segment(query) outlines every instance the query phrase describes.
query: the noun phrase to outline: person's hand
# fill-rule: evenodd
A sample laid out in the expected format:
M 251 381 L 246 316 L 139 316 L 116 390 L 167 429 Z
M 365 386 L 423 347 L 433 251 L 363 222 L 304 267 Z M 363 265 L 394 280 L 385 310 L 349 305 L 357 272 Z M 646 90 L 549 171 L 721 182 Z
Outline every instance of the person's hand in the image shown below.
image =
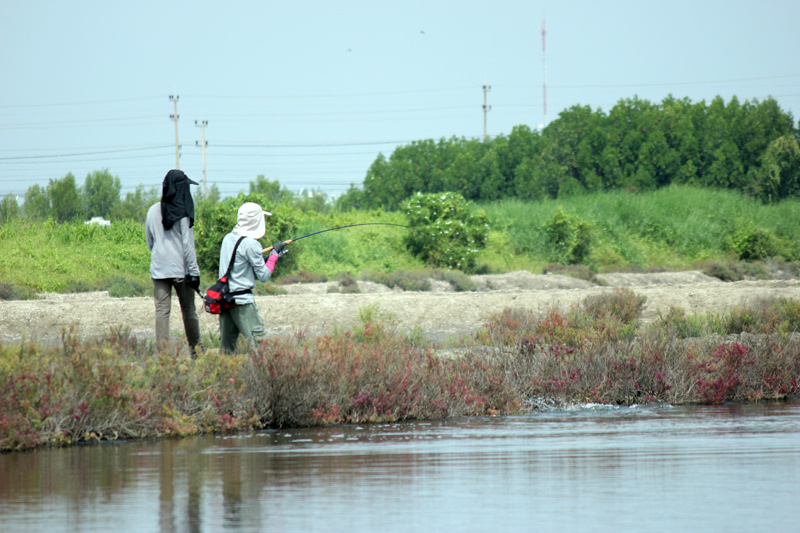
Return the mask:
M 194 290 L 199 292 L 200 280 L 199 276 L 187 275 L 186 274 L 185 280 L 184 280 L 186 284 Z
M 288 249 L 284 241 L 277 241 L 277 242 L 273 244 L 273 251 L 280 257 L 284 255 L 284 254 L 288 252 Z

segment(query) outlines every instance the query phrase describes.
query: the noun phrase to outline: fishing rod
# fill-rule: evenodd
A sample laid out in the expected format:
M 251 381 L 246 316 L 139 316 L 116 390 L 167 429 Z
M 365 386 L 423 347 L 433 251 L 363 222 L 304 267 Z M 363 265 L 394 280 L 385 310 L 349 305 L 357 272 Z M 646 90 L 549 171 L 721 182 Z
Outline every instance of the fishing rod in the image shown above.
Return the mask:
M 322 233 L 336 230 L 359 226 L 376 225 L 380 225 L 395 226 L 424 231 L 417 227 L 393 223 L 377 222 L 373 222 L 371 223 L 361 223 L 345 225 L 326 229 L 307 234 L 300 237 L 294 238 L 283 242 L 287 245 L 295 241 L 308 237 Z M 270 252 L 273 248 L 273 246 L 263 249 L 262 254 Z

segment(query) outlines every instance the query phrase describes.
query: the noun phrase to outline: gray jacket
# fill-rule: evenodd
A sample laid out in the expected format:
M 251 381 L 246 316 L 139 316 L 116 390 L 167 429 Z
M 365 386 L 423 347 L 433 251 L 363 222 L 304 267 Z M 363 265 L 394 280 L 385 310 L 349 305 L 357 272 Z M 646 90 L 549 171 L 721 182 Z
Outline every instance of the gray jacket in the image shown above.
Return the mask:
M 271 278 L 271 272 L 266 266 L 261 243 L 252 237 L 244 237 L 237 250 L 229 282 L 229 288 L 231 292 L 246 289 L 253 289 L 255 285 L 255 279 L 265 282 Z M 220 252 L 219 277 L 225 276 L 232 253 L 237 241 L 241 236 L 234 233 L 229 233 L 223 239 Z M 253 303 L 254 299 L 251 293 L 235 296 L 236 304 Z
M 154 279 L 171 279 L 184 278 L 187 274 L 199 277 L 200 274 L 196 256 L 193 228 L 189 226 L 189 218 L 185 217 L 175 224 L 166 232 L 163 227 L 160 202 L 152 205 L 148 212 L 146 222 L 146 241 L 151 253 L 150 275 Z

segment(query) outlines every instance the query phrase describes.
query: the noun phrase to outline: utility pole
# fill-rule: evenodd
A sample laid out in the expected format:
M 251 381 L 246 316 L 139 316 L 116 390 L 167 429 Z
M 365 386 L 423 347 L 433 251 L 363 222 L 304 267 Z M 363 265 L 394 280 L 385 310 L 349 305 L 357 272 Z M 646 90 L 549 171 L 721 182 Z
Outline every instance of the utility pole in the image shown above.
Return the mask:
M 491 106 L 487 106 L 487 93 L 491 90 L 491 86 L 487 85 L 483 85 L 484 99 L 483 107 L 484 123 L 484 141 L 488 140 L 487 127 L 487 113 L 491 108 Z
M 196 142 L 196 146 L 201 146 L 202 150 L 202 164 L 203 186 L 203 192 L 204 198 L 207 194 L 206 179 L 206 164 L 205 149 L 208 144 L 205 139 L 204 132 L 205 128 L 208 124 L 208 120 L 200 120 L 202 121 L 195 120 L 195 126 L 201 128 L 201 142 Z
M 177 110 L 177 104 L 179 97 L 178 95 L 170 95 L 169 98 L 174 104 L 174 114 L 170 114 L 170 119 L 175 122 L 175 139 L 176 161 L 175 169 L 179 169 L 179 151 L 178 128 L 178 120 L 179 116 Z
M 542 40 L 543 62 L 543 98 L 544 120 L 543 126 L 547 126 L 547 101 L 546 78 L 546 23 L 543 17 L 542 28 Z

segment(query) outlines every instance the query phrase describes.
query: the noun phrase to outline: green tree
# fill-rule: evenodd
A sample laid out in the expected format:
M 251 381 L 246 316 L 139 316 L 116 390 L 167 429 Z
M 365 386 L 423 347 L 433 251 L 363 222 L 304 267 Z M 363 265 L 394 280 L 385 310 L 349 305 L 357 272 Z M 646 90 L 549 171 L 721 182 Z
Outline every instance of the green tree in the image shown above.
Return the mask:
M 313 212 L 324 214 L 330 213 L 332 207 L 332 203 L 326 193 L 319 189 L 313 190 L 303 190 L 299 196 L 292 203 L 304 213 Z
M 543 154 L 546 160 L 551 161 L 566 171 L 566 175 L 560 181 L 563 194 L 570 195 L 587 188 L 594 188 L 598 187 L 599 156 L 605 147 L 607 136 L 603 128 L 605 118 L 601 111 L 592 111 L 590 106 L 575 106 L 560 113 L 559 118 L 551 123 L 543 134 L 545 143 Z
M 497 154 L 494 150 L 490 149 L 484 155 L 478 163 L 479 181 L 479 198 L 484 201 L 500 199 L 507 195 L 507 186 L 505 177 L 501 171 L 500 162 Z
M 75 179 L 72 173 L 68 173 L 65 177 L 59 180 L 50 180 L 47 190 L 47 195 L 50 200 L 52 208 L 52 213 L 57 222 L 63 222 L 75 220 L 79 218 L 83 212 L 81 204 L 81 200 L 76 186 Z
M 47 190 L 41 186 L 36 184 L 29 187 L 25 192 L 23 206 L 23 212 L 26 217 L 35 220 L 42 220 L 47 218 L 50 214 L 51 208 L 50 201 L 47 194 Z
M 335 209 L 340 212 L 346 212 L 354 210 L 366 209 L 367 204 L 364 190 L 353 184 L 346 191 L 335 199 L 334 204 Z
M 207 202 L 211 204 L 215 204 L 221 201 L 221 194 L 216 184 L 212 184 L 208 189 L 207 193 L 203 193 L 201 188 L 198 186 L 194 195 L 197 201 Z
M 364 199 L 367 208 L 371 209 L 376 208 L 395 209 L 402 201 L 404 197 L 404 192 L 402 182 L 396 177 L 401 173 L 394 169 L 395 163 L 394 161 L 390 164 L 382 153 L 379 153 L 377 157 L 370 166 L 364 180 Z
M 497 154 L 500 162 L 501 171 L 505 177 L 507 184 L 511 187 L 516 175 L 517 168 L 527 159 L 534 159 L 541 153 L 542 145 L 541 135 L 537 131 L 533 131 L 526 125 L 519 125 L 514 127 L 507 139 L 501 136 L 492 139 L 492 147 Z M 513 191 L 509 189 L 507 193 L 513 196 Z
M 278 180 L 270 180 L 259 174 L 254 181 L 250 181 L 250 194 L 257 194 L 266 197 L 271 205 L 276 205 L 287 202 L 291 202 L 293 198 L 293 193 L 286 188 L 281 186 Z
M 542 166 L 529 157 L 524 159 L 515 169 L 514 188 L 514 195 L 518 198 L 524 200 L 538 201 L 543 199 L 548 195 L 544 185 L 537 177 L 537 170 Z
M 120 193 L 121 187 L 120 178 L 116 176 L 112 176 L 108 169 L 90 172 L 87 176 L 81 191 L 85 208 L 84 216 L 89 217 L 100 216 L 109 218 L 116 207 L 120 202 Z
M 453 186 L 452 191 L 457 193 L 468 199 L 476 199 L 480 197 L 480 183 L 479 179 L 480 171 L 479 162 L 485 148 L 479 147 L 478 144 L 484 144 L 477 141 L 464 143 L 450 166 L 446 169 L 446 181 Z
M 20 218 L 21 214 L 21 210 L 16 197 L 11 192 L 0 201 L 0 223 L 3 223 Z
M 160 200 L 160 192 L 155 186 L 145 190 L 145 186 L 141 184 L 136 187 L 135 191 L 126 193 L 125 198 L 119 202 L 112 208 L 111 215 L 117 219 L 124 219 L 133 220 L 144 223 L 148 211 L 151 206 Z
M 776 201 L 795 195 L 800 189 L 800 150 L 797 139 L 789 134 L 774 140 L 768 147 L 762 158 L 762 166 L 753 173 L 751 187 L 753 194 L 767 201 Z

